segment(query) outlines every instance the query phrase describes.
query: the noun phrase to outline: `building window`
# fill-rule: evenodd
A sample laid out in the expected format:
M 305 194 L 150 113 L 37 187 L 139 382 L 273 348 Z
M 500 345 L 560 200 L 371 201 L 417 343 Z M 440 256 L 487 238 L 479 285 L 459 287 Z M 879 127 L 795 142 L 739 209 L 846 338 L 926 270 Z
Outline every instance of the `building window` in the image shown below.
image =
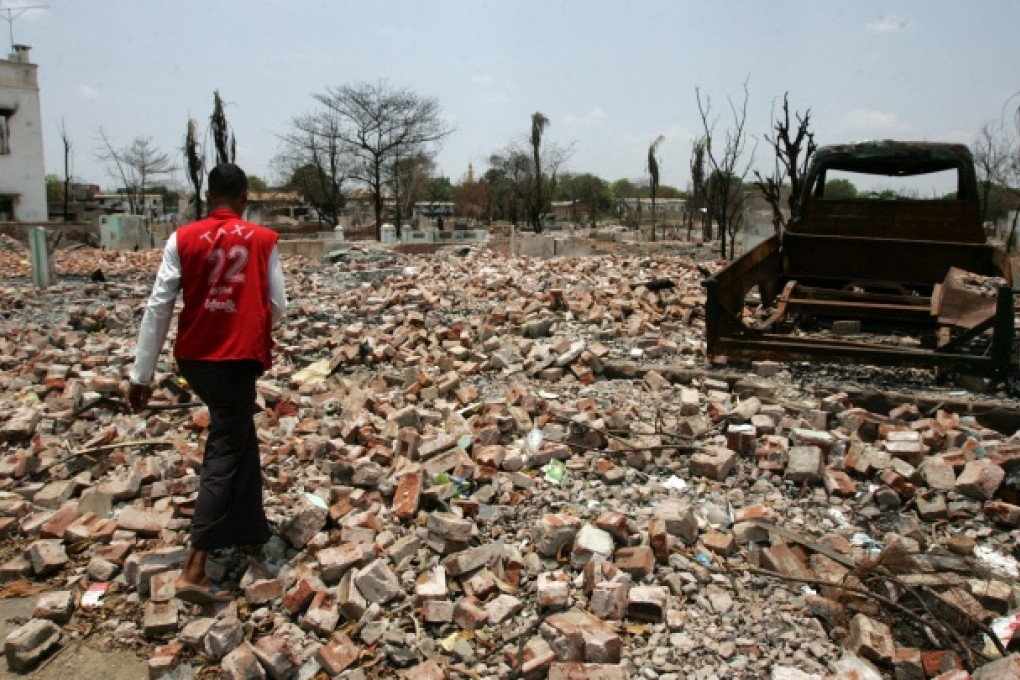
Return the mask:
M 9 195 L 0 195 L 0 221 L 14 221 L 14 197 Z
M 0 109 L 0 155 L 6 155 L 11 153 L 10 146 L 10 121 L 14 112 L 11 110 L 6 110 Z

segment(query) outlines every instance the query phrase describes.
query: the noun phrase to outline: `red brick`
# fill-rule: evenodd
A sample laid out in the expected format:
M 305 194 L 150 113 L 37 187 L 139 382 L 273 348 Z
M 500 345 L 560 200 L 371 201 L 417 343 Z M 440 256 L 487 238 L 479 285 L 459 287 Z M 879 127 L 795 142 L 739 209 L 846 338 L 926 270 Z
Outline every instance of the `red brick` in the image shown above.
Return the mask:
M 895 645 L 890 628 L 882 623 L 858 613 L 850 622 L 848 629 L 847 647 L 856 654 L 870 661 L 883 665 L 891 663 L 895 649 Z
M 551 615 L 540 625 L 540 632 L 552 648 L 560 661 L 584 661 L 602 663 L 619 663 L 623 645 L 618 634 L 607 624 L 585 612 L 574 610 L 570 611 Z
M 629 518 L 625 515 L 621 513 L 610 511 L 605 511 L 595 520 L 595 526 L 611 534 L 616 542 L 620 544 L 625 544 L 629 537 Z
M 392 515 L 401 520 L 413 518 L 417 514 L 424 476 L 421 470 L 404 474 L 399 479 L 394 496 L 391 508 Z
M 980 459 L 968 462 L 956 482 L 956 491 L 966 496 L 983 501 L 992 498 L 1005 477 L 1005 470 L 986 459 Z
M 75 505 L 71 504 L 62 507 L 51 515 L 40 527 L 40 537 L 44 538 L 63 539 L 66 529 L 77 519 L 82 515 L 77 510 Z
M 734 536 L 730 533 L 711 530 L 702 537 L 702 542 L 707 550 L 725 557 L 732 555 L 736 549 L 736 542 Z
M 952 650 L 929 650 L 920 652 L 921 661 L 926 677 L 933 678 L 944 673 L 955 670 L 965 670 L 962 662 L 958 655 Z
M 282 585 L 280 581 L 275 579 L 262 579 L 254 581 L 244 589 L 245 597 L 250 604 L 257 606 L 263 605 L 274 601 L 282 597 Z
M 1014 653 L 1007 657 L 993 661 L 975 669 L 973 676 L 974 680 L 1020 680 L 1020 654 Z
M 847 497 L 851 497 L 855 495 L 857 491 L 856 486 L 852 479 L 844 472 L 840 470 L 835 470 L 827 468 L 823 472 L 823 482 L 829 494 L 836 496 Z
M 791 577 L 812 579 L 816 576 L 797 558 L 787 544 L 779 543 L 762 550 L 762 564 L 767 568 Z
M 296 614 L 304 608 L 312 599 L 316 593 L 311 584 L 307 579 L 301 578 L 287 593 L 283 599 L 283 607 L 292 615 Z
M 1011 527 L 1020 527 L 1020 506 L 1000 501 L 990 501 L 985 504 L 984 509 L 985 514 L 999 523 Z
M 650 519 L 648 525 L 647 530 L 649 537 L 649 543 L 652 550 L 658 563 L 663 564 L 668 563 L 669 555 L 672 545 L 676 541 L 667 533 L 665 520 L 660 519 Z
M 336 631 L 329 643 L 319 648 L 316 654 L 316 659 L 325 671 L 332 676 L 338 675 L 354 663 L 358 659 L 360 651 L 353 641 L 342 631 Z
M 546 680 L 588 680 L 594 678 L 601 680 L 626 680 L 627 674 L 623 666 L 612 664 L 584 663 L 570 662 L 572 663 L 553 663 L 550 667 Z
M 404 680 L 445 680 L 449 677 L 447 672 L 434 661 L 430 660 L 406 670 L 399 671 L 398 676 Z
M 614 562 L 618 569 L 629 574 L 637 582 L 654 571 L 655 563 L 655 556 L 651 548 L 647 546 L 638 546 L 617 549 L 614 556 Z
M 485 623 L 488 618 L 488 614 L 476 597 L 467 596 L 462 598 L 456 603 L 454 613 L 454 621 L 457 625 L 466 630 L 474 630 Z
M 732 450 L 717 448 L 710 453 L 698 453 L 691 456 L 690 461 L 690 475 L 695 476 L 703 476 L 716 481 L 723 481 L 732 471 L 736 464 L 736 455 Z

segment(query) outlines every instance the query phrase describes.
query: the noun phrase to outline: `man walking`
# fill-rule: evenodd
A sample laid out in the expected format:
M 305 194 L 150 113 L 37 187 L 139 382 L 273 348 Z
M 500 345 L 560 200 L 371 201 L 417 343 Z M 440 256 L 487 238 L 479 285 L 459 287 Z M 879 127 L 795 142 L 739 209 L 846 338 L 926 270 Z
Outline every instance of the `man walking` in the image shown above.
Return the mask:
M 210 425 L 204 453 L 199 490 L 192 522 L 190 550 L 176 586 L 179 599 L 199 603 L 227 600 L 204 574 L 208 551 L 229 546 L 263 544 L 271 536 L 262 503 L 262 485 L 257 434 L 254 419 L 257 379 L 271 364 L 272 326 L 285 311 L 287 302 L 275 231 L 241 220 L 247 201 L 247 176 L 237 165 L 226 163 L 211 170 L 208 180 L 209 217 L 179 228 L 166 242 L 163 259 L 141 323 L 135 362 L 130 374 L 128 401 L 134 412 L 144 408 L 151 394 L 150 383 L 167 334 L 177 293 L 182 290 L 184 305 L 179 317 L 174 354 L 182 374 L 210 411 Z

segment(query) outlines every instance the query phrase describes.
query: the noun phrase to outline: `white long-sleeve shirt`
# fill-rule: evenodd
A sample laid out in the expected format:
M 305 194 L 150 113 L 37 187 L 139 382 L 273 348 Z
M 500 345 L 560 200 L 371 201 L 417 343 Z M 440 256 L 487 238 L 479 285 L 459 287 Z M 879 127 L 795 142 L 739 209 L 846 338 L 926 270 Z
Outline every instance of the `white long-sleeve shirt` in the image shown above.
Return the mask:
M 165 246 L 163 256 L 152 291 L 148 299 L 139 332 L 135 362 L 129 374 L 130 380 L 136 384 L 147 385 L 151 382 L 160 353 L 167 336 L 175 302 L 180 289 L 181 267 L 175 234 L 171 234 Z M 277 322 L 286 311 L 287 303 L 283 273 L 278 249 L 275 245 L 269 257 L 269 294 L 273 324 Z

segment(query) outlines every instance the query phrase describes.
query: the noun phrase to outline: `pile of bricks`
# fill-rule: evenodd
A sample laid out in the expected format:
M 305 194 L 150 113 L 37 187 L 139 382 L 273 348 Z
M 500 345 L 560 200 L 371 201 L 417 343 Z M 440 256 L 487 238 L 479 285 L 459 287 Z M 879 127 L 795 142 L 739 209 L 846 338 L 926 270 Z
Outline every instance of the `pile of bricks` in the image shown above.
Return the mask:
M 744 376 L 692 370 L 700 365 L 700 273 L 685 258 L 631 256 L 557 261 L 507 260 L 482 251 L 384 262 L 376 258 L 325 268 L 286 259 L 292 311 L 278 334 L 279 362 L 257 385 L 266 507 L 275 535 L 262 549 L 218 552 L 209 564 L 210 576 L 233 589 L 232 602 L 200 608 L 176 600 L 173 583 L 183 561 L 209 415 L 202 407 L 129 415 L 116 408 L 154 261 L 151 252 L 116 270 L 102 253 L 75 251 L 79 271 L 111 270 L 106 284 L 66 280 L 46 292 L 6 280 L 0 316 L 0 534 L 10 548 L 0 566 L 0 580 L 45 582 L 33 619 L 6 639 L 7 664 L 20 673 L 59 649 L 68 629 L 100 607 L 108 614 L 96 634 L 145 650 L 151 678 L 179 676 L 203 663 L 217 663 L 229 677 L 525 677 L 529 678 L 840 677 L 838 644 L 861 667 L 898 677 L 976 677 L 1016 677 L 1017 656 L 979 666 L 941 638 L 920 643 L 889 628 L 883 608 L 846 592 L 863 565 L 891 546 L 910 564 L 908 582 L 938 594 L 947 612 L 984 625 L 1017 609 L 1011 553 L 1020 525 L 1020 441 L 948 406 L 925 414 L 909 404 L 881 414 L 857 408 L 845 392 L 816 397 L 792 385 L 782 366 L 762 361 Z M 153 402 L 176 402 L 181 388 L 163 373 Z M 641 281 L 672 280 L 673 287 L 653 291 Z M 651 363 L 681 367 L 685 371 L 647 370 Z

